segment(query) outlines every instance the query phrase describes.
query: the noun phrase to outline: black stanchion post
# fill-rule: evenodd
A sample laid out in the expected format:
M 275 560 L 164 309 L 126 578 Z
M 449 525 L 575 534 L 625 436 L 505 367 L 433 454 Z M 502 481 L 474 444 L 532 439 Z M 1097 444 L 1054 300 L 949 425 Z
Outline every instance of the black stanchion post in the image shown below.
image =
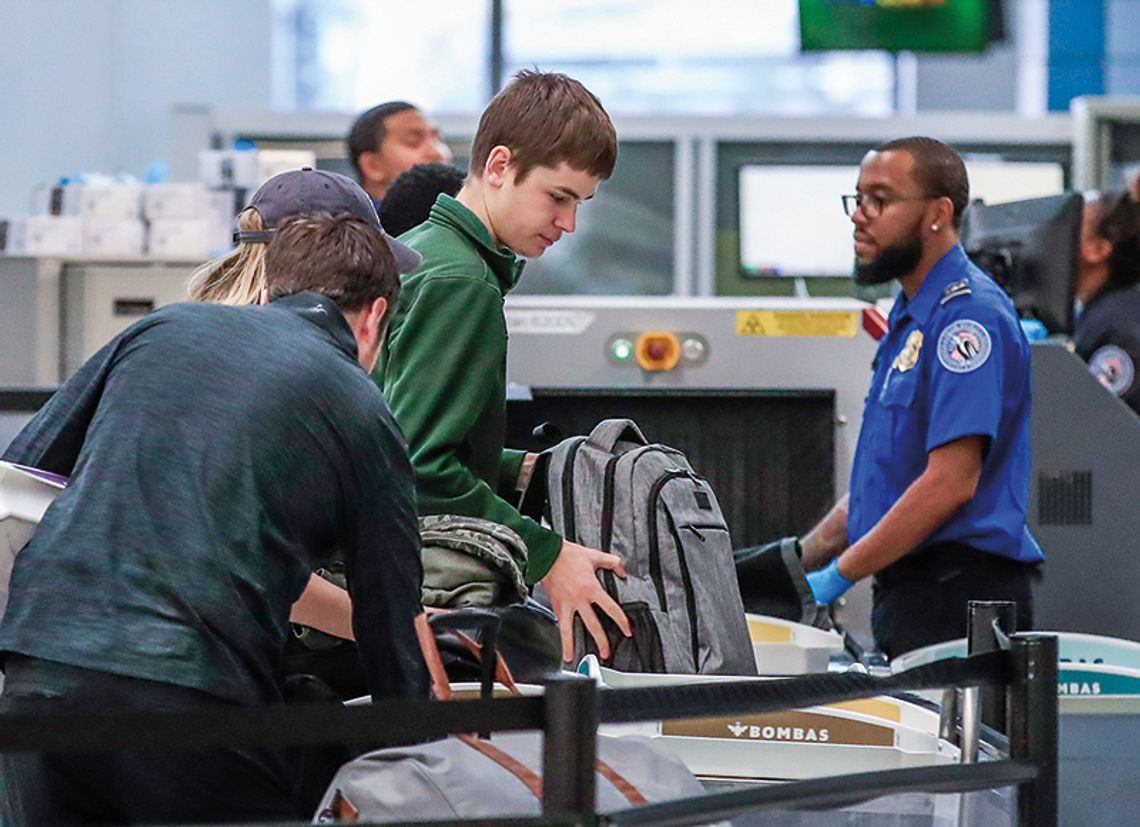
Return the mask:
M 1029 760 L 1037 766 L 1038 774 L 1035 780 L 1021 786 L 1018 791 L 1018 823 L 1030 827 L 1056 827 L 1058 820 L 1058 753 L 1057 638 L 1052 635 L 1022 633 L 1011 637 L 1011 660 L 1009 736 L 1011 758 Z
M 995 624 L 1007 636 L 1016 632 L 1016 603 L 1009 601 L 969 601 L 968 608 L 967 648 L 969 655 L 982 654 L 998 650 L 1000 645 L 994 630 Z M 981 687 L 981 722 L 1000 732 L 1007 732 L 1007 718 L 1006 693 L 1001 685 L 986 685 Z
M 594 682 L 583 676 L 565 674 L 552 677 L 545 682 L 543 769 L 543 814 L 547 816 L 578 819 L 580 824 L 593 824 L 596 820 L 595 811 L 596 803 L 595 780 L 598 714 L 597 688 Z

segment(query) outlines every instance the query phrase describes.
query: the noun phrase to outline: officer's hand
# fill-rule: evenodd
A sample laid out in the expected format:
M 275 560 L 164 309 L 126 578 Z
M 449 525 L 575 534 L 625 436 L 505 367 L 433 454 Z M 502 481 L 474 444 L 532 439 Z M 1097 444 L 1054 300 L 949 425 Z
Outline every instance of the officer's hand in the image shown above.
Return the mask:
M 559 555 L 542 582 L 558 621 L 561 636 L 563 662 L 569 662 L 573 656 L 573 624 L 575 614 L 579 615 L 596 644 L 600 658 L 605 659 L 610 656 L 609 642 L 594 609 L 596 604 L 613 620 L 627 637 L 632 635 L 629 622 L 621 608 L 603 588 L 595 573 L 597 569 L 609 569 L 624 578 L 625 572 L 619 557 L 564 540 Z
M 816 602 L 820 604 L 831 604 L 853 586 L 852 582 L 842 575 L 838 570 L 838 557 L 832 559 L 826 567 L 807 573 L 807 580 Z

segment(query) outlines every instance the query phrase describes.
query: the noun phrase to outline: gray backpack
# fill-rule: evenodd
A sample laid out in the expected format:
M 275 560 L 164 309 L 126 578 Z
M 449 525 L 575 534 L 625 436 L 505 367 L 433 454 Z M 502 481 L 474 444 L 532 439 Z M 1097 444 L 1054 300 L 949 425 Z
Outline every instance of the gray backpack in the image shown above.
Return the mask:
M 570 437 L 549 450 L 547 481 L 552 528 L 566 539 L 620 556 L 627 574 L 625 580 L 608 571 L 599 572 L 604 587 L 625 612 L 633 628 L 633 638 L 625 638 L 612 622 L 599 612 L 611 643 L 611 657 L 603 664 L 622 671 L 753 675 L 757 672 L 734 566 L 732 545 L 726 523 L 710 484 L 696 474 L 681 451 L 647 441 L 635 423 L 627 419 L 608 419 L 598 424 L 588 437 Z M 575 626 L 575 660 L 597 651 L 579 619 Z

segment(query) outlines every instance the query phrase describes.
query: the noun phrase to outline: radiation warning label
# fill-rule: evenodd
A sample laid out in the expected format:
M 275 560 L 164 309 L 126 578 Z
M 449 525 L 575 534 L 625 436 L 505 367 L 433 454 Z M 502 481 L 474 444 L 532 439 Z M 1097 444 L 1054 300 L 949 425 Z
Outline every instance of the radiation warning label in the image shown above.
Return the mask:
M 860 327 L 858 313 L 853 311 L 814 311 L 742 310 L 736 312 L 736 332 L 738 336 L 813 337 L 855 337 Z

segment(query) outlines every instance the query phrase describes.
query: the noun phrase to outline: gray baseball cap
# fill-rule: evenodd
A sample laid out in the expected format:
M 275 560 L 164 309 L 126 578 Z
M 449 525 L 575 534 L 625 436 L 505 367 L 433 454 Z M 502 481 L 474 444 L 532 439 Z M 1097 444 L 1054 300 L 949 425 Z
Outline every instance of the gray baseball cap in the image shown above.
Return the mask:
M 383 229 L 375 208 L 368 194 L 351 179 L 334 172 L 306 167 L 281 173 L 269 179 L 254 194 L 247 207 L 257 211 L 265 228 L 263 231 L 238 231 L 234 233 L 234 243 L 269 243 L 279 225 L 289 218 L 320 213 L 347 213 L 373 226 L 383 237 L 394 257 L 399 273 L 404 274 L 416 269 L 422 263 L 422 256 L 407 246 L 397 241 Z

